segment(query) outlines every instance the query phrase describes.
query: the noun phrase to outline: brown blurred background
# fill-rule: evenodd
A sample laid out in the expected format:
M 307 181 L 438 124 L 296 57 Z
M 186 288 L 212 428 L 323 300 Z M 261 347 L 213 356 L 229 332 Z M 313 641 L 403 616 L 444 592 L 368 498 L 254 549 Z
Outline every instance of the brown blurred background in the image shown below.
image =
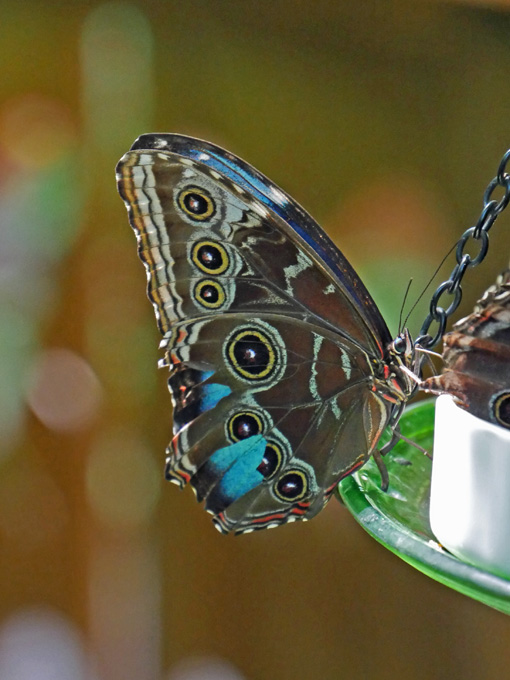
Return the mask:
M 483 191 L 510 142 L 510 3 L 439 3 L 410 1 L 274 0 L 150 2 L 3 2 L 0 6 L 0 667 L 0 680 L 215 680 L 443 678 L 508 678 L 510 663 L 510 619 L 427 579 L 370 539 L 335 499 L 315 521 L 237 538 L 220 536 L 191 494 L 163 482 L 164 449 L 170 436 L 170 402 L 164 373 L 156 370 L 159 340 L 132 231 L 115 188 L 114 165 L 141 132 L 177 131 L 209 139 L 245 158 L 287 190 L 321 222 L 364 278 L 394 332 L 407 280 L 414 276 L 410 299 L 414 300 L 448 248 L 479 215 Z M 509 260 L 509 217 L 504 215 L 491 233 L 491 249 L 485 264 L 466 276 L 462 314 Z M 427 302 L 410 318 L 411 331 L 418 332 Z M 446 278 L 454 265 L 451 257 L 442 272 Z

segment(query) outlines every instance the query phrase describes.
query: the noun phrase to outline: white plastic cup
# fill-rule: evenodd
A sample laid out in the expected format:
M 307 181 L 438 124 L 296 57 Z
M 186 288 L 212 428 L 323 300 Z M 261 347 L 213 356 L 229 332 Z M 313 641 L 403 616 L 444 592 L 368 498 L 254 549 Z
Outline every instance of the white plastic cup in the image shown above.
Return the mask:
M 487 422 L 474 416 L 457 406 L 451 396 L 440 396 L 436 402 L 434 442 L 430 506 L 430 517 L 431 527 L 439 542 L 457 557 L 492 573 L 510 578 L 510 430 Z

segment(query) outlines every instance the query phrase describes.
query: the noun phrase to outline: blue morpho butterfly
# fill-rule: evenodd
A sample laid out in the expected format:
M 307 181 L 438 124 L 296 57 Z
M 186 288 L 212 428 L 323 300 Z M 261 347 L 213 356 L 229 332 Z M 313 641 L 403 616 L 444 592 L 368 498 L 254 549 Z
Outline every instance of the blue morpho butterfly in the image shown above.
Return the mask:
M 320 227 L 294 200 L 246 162 L 212 144 L 178 134 L 146 134 L 139 137 L 117 166 L 118 186 L 138 241 L 138 252 L 147 272 L 149 297 L 153 304 L 165 354 L 159 365 L 170 368 L 169 387 L 173 400 L 174 437 L 167 451 L 166 477 L 182 487 L 189 481 L 220 531 L 240 533 L 313 517 L 323 508 L 340 479 L 362 466 L 372 454 L 378 459 L 377 444 L 390 419 L 393 424 L 416 387 L 410 372 L 416 370 L 415 352 L 407 330 L 393 340 L 375 303 L 346 259 Z

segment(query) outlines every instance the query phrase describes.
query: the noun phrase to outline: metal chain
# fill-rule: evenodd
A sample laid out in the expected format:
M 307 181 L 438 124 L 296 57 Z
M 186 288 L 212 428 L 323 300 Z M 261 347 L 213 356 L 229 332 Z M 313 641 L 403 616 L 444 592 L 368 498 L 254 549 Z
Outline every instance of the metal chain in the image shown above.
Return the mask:
M 439 285 L 431 299 L 429 313 L 420 330 L 420 334 L 415 343 L 426 349 L 430 349 L 439 342 L 444 334 L 448 318 L 457 310 L 462 298 L 462 291 L 461 282 L 468 268 L 477 266 L 482 262 L 487 253 L 489 245 L 489 231 L 497 218 L 505 209 L 510 201 L 510 175 L 506 172 L 510 157 L 510 148 L 502 158 L 495 178 L 488 184 L 483 197 L 483 208 L 476 225 L 466 230 L 459 240 L 456 249 L 456 257 L 457 263 L 448 279 Z M 464 250 L 470 241 L 476 241 L 478 245 L 478 253 L 474 258 Z M 443 295 L 453 296 L 453 300 L 446 309 L 438 303 Z M 503 197 L 498 201 L 491 197 L 497 187 L 502 187 L 504 191 Z M 430 327 L 436 321 L 438 330 L 432 335 L 429 331 Z

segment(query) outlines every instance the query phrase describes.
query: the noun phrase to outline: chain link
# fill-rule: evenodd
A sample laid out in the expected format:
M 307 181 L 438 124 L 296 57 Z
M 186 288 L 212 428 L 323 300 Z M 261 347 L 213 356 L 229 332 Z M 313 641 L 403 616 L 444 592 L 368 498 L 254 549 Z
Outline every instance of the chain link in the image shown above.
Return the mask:
M 448 319 L 457 309 L 462 299 L 462 291 L 461 282 L 468 268 L 477 266 L 482 262 L 487 253 L 489 245 L 489 231 L 497 218 L 505 209 L 510 201 L 510 175 L 507 171 L 507 166 L 510 160 L 510 148 L 502 158 L 498 168 L 496 177 L 488 184 L 483 196 L 483 208 L 476 225 L 466 230 L 459 240 L 456 249 L 456 257 L 457 263 L 448 279 L 439 285 L 431 299 L 429 312 L 420 330 L 420 334 L 415 343 L 426 349 L 430 349 L 440 341 L 445 332 Z M 473 257 L 465 251 L 467 243 L 477 242 L 478 253 Z M 504 196 L 498 201 L 491 197 L 498 186 L 504 190 Z M 454 298 L 446 308 L 439 304 L 442 297 L 448 295 Z M 438 324 L 434 334 L 429 331 L 433 323 Z

